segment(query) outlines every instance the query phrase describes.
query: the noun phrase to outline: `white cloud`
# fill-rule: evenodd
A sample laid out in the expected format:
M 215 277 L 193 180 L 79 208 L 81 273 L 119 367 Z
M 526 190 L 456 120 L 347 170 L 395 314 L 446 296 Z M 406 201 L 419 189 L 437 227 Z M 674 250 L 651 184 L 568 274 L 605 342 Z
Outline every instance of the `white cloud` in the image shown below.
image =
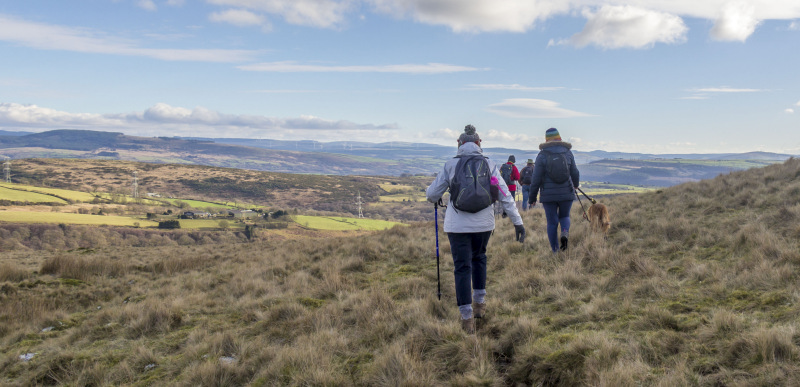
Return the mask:
M 141 112 L 111 114 L 71 113 L 43 107 L 13 103 L 0 103 L 0 125 L 5 128 L 50 130 L 57 128 L 108 130 L 124 130 L 141 134 L 165 134 L 180 130 L 201 133 L 214 133 L 222 130 L 240 133 L 250 133 L 261 130 L 316 130 L 320 131 L 343 130 L 352 131 L 393 130 L 398 127 L 393 124 L 376 125 L 370 124 L 359 124 L 344 120 L 329 120 L 312 116 L 304 116 L 289 118 L 284 118 L 248 115 L 235 115 L 225 114 L 201 107 L 191 109 L 159 103 Z
M 788 109 L 785 109 L 785 112 L 789 114 L 793 114 L 795 112 L 794 109 L 790 108 L 786 108 Z
M 244 9 L 258 13 L 265 13 L 283 18 L 287 23 L 324 28 L 336 28 L 347 24 L 348 17 L 364 19 L 366 9 L 398 18 L 407 18 L 421 23 L 444 26 L 458 33 L 503 32 L 527 32 L 556 16 L 573 16 L 582 12 L 588 20 L 584 31 L 566 40 L 553 40 L 551 44 L 571 44 L 582 47 L 591 43 L 607 49 L 627 47 L 645 48 L 657 43 L 680 43 L 686 39 L 686 27 L 681 18 L 687 17 L 711 20 L 715 23 L 711 33 L 715 39 L 744 41 L 762 21 L 774 19 L 787 20 L 800 18 L 800 9 L 790 0 L 761 0 L 754 7 L 749 0 L 505 0 L 500 1 L 490 0 L 205 0 L 214 5 Z M 798 22 L 793 21 L 791 28 L 798 28 Z
M 238 26 L 251 26 L 264 24 L 265 20 L 262 16 L 246 10 L 235 9 L 212 13 L 209 17 L 209 20 L 216 22 L 222 22 L 232 24 Z
M 735 1 L 727 4 L 722 8 L 720 17 L 716 21 L 710 33 L 713 39 L 724 41 L 739 41 L 743 42 L 753 33 L 760 22 L 756 17 L 755 7 L 751 3 L 743 1 Z
M 457 131 L 447 128 L 443 128 L 436 131 L 433 136 L 436 138 L 447 141 L 457 141 L 462 132 Z
M 510 146 L 521 147 L 519 146 L 534 145 L 537 140 L 531 139 L 528 135 L 511 133 L 494 129 L 484 130 L 477 128 L 477 132 L 483 141 L 482 145 L 487 147 Z M 442 140 L 446 143 L 450 141 L 455 142 L 463 132 L 463 130 L 456 131 L 449 128 L 443 128 L 434 132 L 432 137 L 437 140 Z
M 789 26 L 789 29 L 792 30 L 800 30 L 800 22 L 796 21 L 792 21 Z
M 696 93 L 695 95 L 681 98 L 682 99 L 708 99 L 710 98 L 709 94 L 720 94 L 743 93 L 764 92 L 769 90 L 764 89 L 742 88 L 734 88 L 726 86 L 721 87 L 712 87 L 700 88 L 688 89 L 689 92 Z
M 530 137 L 524 134 L 513 134 L 508 132 L 491 129 L 486 134 L 481 136 L 482 140 L 486 140 L 502 142 L 509 143 L 514 143 L 518 144 L 523 143 L 528 143 L 532 141 Z
M 456 32 L 475 32 L 498 31 L 524 32 L 533 28 L 536 22 L 544 20 L 555 14 L 567 13 L 570 9 L 570 2 L 547 0 L 542 1 L 522 0 L 505 0 L 501 1 L 481 0 L 367 0 L 380 12 L 390 14 L 396 17 L 410 17 L 419 22 L 436 25 L 444 25 Z
M 328 28 L 336 27 L 345 22 L 345 14 L 355 5 L 355 0 L 207 0 L 208 3 L 268 13 L 280 16 L 290 24 Z
M 725 86 L 723 87 L 699 88 L 688 90 L 692 92 L 703 93 L 739 93 L 760 92 L 767 91 L 762 89 L 742 88 L 733 88 Z
M 296 62 L 288 61 L 286 62 L 274 62 L 237 66 L 240 70 L 251 71 L 274 72 L 326 72 L 349 73 L 360 73 L 367 72 L 390 73 L 431 74 L 452 73 L 459 72 L 485 70 L 477 68 L 437 63 L 419 64 L 379 65 L 324 66 L 320 65 L 297 64 Z
M 800 106 L 800 102 L 799 100 L 796 104 L 796 106 Z
M 466 86 L 465 89 L 470 90 L 482 90 L 505 91 L 554 91 L 566 89 L 563 87 L 536 87 L 524 86 L 517 84 L 472 84 Z
M 138 47 L 138 42 L 125 39 L 109 37 L 101 33 L 85 29 L 59 26 L 20 20 L 0 14 L 0 40 L 38 49 L 71 51 L 75 52 L 147 57 L 169 61 L 233 62 L 241 62 L 254 59 L 258 52 L 246 50 L 205 49 L 155 49 Z
M 157 7 L 155 3 L 151 0 L 139 0 L 136 5 L 143 9 L 150 11 L 156 11 Z
M 538 99 L 506 99 L 499 103 L 496 103 L 488 106 L 487 110 L 502 116 L 517 118 L 565 118 L 590 116 L 590 114 L 579 112 L 561 108 L 559 103 L 553 101 Z
M 167 5 L 175 7 L 179 7 L 184 5 L 185 4 L 185 0 L 167 0 L 166 3 Z
M 656 43 L 674 44 L 685 42 L 688 29 L 681 18 L 675 15 L 631 6 L 616 6 L 604 5 L 595 14 L 588 10 L 583 12 L 588 20 L 583 30 L 569 39 L 550 43 L 554 44 L 569 44 L 581 48 L 591 44 L 607 49 L 630 48 L 642 49 L 651 47 Z

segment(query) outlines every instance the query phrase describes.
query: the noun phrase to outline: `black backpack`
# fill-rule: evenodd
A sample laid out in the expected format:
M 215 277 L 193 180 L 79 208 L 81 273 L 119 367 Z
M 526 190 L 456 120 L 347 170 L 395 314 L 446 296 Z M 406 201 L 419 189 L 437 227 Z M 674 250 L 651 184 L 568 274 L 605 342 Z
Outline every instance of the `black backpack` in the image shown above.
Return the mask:
M 450 183 L 450 191 L 451 201 L 455 209 L 471 213 L 476 213 L 488 207 L 493 203 L 491 191 L 491 171 L 488 163 L 485 157 L 481 156 L 458 157 L 459 160 L 455 168 L 454 175 Z
M 558 184 L 562 184 L 570 180 L 570 170 L 565 153 L 547 153 L 546 160 L 547 158 L 546 171 L 547 176 L 554 182 Z
M 511 177 L 513 170 L 513 169 L 512 165 L 506 163 L 501 166 L 500 171 L 501 176 L 505 182 L 507 186 L 508 186 L 512 185 L 512 181 Z
M 520 174 L 520 183 L 523 185 L 530 185 L 532 181 L 532 179 L 534 168 L 530 166 L 525 166 L 527 167 L 524 167 Z

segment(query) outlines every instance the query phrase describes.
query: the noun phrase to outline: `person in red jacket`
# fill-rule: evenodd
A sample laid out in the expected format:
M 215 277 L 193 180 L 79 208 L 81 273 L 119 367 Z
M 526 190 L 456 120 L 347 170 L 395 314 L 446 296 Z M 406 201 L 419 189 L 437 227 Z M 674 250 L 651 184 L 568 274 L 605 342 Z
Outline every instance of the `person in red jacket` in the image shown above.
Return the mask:
M 506 164 L 503 164 L 500 169 L 500 173 L 508 188 L 511 197 L 516 203 L 516 182 L 520 179 L 520 175 L 518 170 L 516 166 L 514 165 L 515 161 L 515 155 L 510 155 Z M 502 216 L 504 219 L 507 215 L 505 211 L 502 212 Z
M 506 164 L 501 167 L 501 175 L 505 181 L 511 195 L 516 201 L 516 182 L 520 180 L 520 175 L 519 171 L 515 165 L 515 155 L 510 155 Z

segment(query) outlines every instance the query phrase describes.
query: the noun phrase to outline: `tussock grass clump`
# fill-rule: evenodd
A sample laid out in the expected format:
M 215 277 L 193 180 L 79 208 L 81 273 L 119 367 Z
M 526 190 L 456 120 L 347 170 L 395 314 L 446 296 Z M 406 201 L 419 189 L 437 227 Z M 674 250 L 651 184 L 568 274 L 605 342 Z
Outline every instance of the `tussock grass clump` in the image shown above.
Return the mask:
M 600 199 L 611 211 L 613 225 L 607 238 L 591 233 L 578 205 L 574 206 L 569 250 L 553 255 L 549 250 L 541 208 L 522 214 L 529 234 L 524 244 L 515 243 L 511 223 L 499 218 L 488 250 L 487 313 L 474 337 L 461 331 L 453 283 L 453 267 L 446 235 L 440 234 L 442 300 L 437 300 L 434 224 L 427 222 L 355 237 L 286 241 L 261 240 L 251 243 L 221 240 L 213 244 L 108 247 L 62 252 L 13 250 L 0 253 L 0 368 L 5 385 L 127 385 L 481 385 L 602 386 L 789 385 L 800 378 L 800 286 L 796 280 L 800 268 L 800 159 L 758 170 L 737 172 L 647 193 Z M 31 240 L 23 229 L 14 229 L 23 240 Z
M 15 264 L 4 262 L 0 264 L 0 282 L 19 282 L 24 280 L 32 276 L 32 274 L 23 268 Z
M 46 259 L 41 265 L 39 272 L 42 274 L 47 274 L 56 275 L 62 278 L 76 279 L 83 281 L 87 281 L 96 276 L 112 276 L 117 277 L 129 270 L 129 265 L 119 260 L 110 259 L 96 256 L 90 257 L 84 257 L 72 254 L 58 254 Z

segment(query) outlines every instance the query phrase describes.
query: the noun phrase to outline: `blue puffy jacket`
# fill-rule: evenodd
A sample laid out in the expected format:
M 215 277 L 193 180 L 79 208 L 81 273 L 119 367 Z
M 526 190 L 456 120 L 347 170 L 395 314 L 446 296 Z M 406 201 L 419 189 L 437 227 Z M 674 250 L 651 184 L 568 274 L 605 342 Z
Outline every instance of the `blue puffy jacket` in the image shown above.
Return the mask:
M 561 141 L 552 141 L 540 144 L 540 151 L 536 159 L 530 189 L 529 203 L 533 203 L 537 201 L 544 203 L 550 202 L 571 201 L 576 199 L 575 192 L 575 187 L 578 187 L 580 183 L 580 175 L 575 163 L 574 157 L 571 151 L 572 144 Z M 563 183 L 556 183 L 547 176 L 547 153 L 565 153 L 567 161 L 569 165 L 571 179 Z M 539 200 L 537 200 L 537 196 L 541 192 Z

